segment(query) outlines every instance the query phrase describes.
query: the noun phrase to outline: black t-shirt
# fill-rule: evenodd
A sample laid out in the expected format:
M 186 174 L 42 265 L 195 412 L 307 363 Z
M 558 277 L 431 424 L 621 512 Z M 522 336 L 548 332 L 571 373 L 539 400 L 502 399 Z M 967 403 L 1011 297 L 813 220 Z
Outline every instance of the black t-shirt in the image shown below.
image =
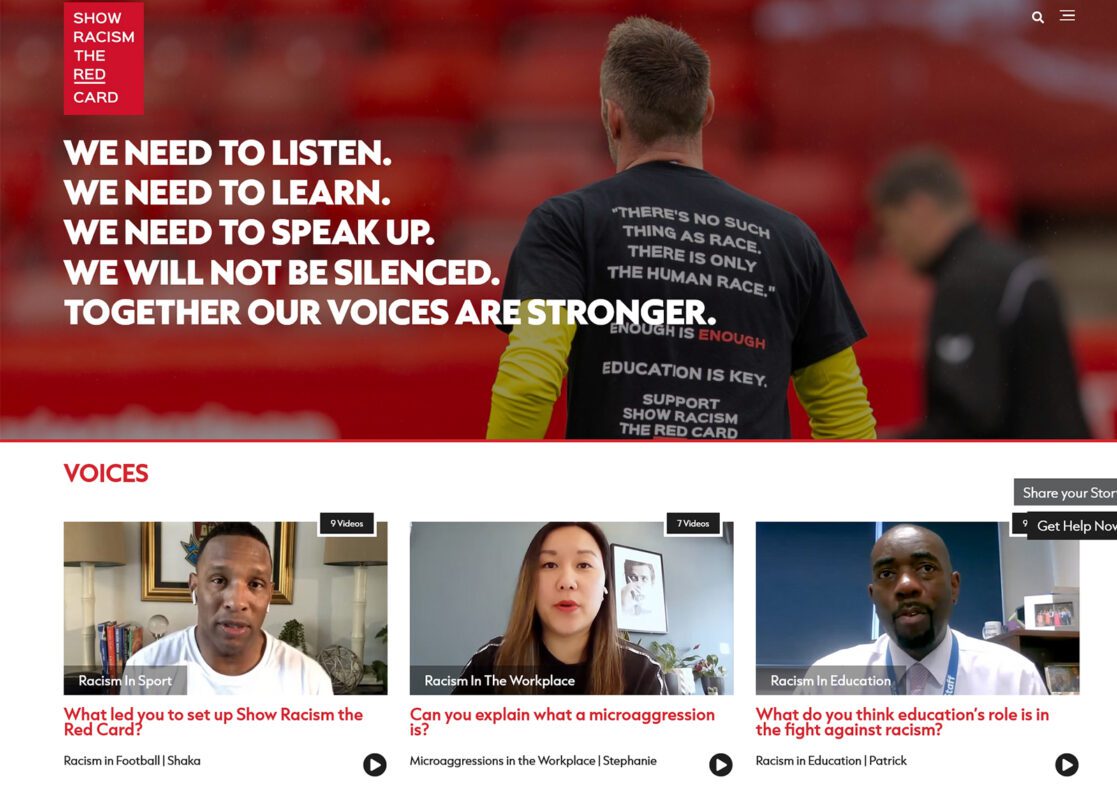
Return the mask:
M 839 352 L 866 335 L 832 265 L 812 231 L 797 217 L 740 191 L 705 171 L 666 162 L 649 162 L 569 194 L 551 198 L 532 212 L 511 259 L 504 292 L 505 299 L 564 299 L 625 301 L 659 299 L 695 299 L 704 302 L 709 326 L 580 325 L 568 360 L 568 438 L 787 438 L 791 432 L 786 397 L 790 373 Z
M 501 669 L 499 678 L 510 681 L 506 687 L 497 687 L 487 676 L 498 675 L 495 665 L 496 655 L 503 637 L 497 637 L 484 645 L 472 657 L 460 676 L 461 683 L 453 690 L 453 694 L 493 694 L 516 693 L 557 694 L 588 694 L 589 667 L 588 662 L 570 665 L 559 661 L 542 645 L 539 668 L 532 675 L 516 670 Z M 627 695 L 648 694 L 668 694 L 661 669 L 649 652 L 629 642 L 618 640 L 618 646 L 622 648 L 623 693 Z M 534 688 L 516 687 L 516 681 L 538 679 Z

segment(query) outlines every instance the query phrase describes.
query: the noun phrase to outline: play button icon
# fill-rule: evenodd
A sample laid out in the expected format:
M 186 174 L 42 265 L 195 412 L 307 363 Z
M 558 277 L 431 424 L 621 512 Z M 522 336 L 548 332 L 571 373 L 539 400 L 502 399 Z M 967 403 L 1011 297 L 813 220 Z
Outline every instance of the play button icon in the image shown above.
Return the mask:
M 1055 764 L 1056 771 L 1063 777 L 1071 777 L 1079 770 L 1079 761 L 1075 755 L 1068 753 L 1064 753 L 1057 757 Z
M 716 777 L 725 777 L 733 770 L 733 763 L 730 757 L 723 753 L 717 753 L 711 757 L 709 764 L 709 769 Z
M 365 757 L 363 764 L 364 771 L 371 777 L 378 777 L 384 774 L 387 766 L 385 757 L 378 753 L 371 753 Z

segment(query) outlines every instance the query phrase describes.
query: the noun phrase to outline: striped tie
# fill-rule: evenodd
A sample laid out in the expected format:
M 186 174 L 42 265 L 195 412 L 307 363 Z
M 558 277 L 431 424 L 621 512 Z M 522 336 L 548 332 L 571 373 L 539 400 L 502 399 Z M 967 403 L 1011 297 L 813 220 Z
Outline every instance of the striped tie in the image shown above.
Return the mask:
M 906 675 L 907 689 L 907 694 L 912 695 L 923 695 L 930 674 L 926 667 L 917 662 L 908 668 Z

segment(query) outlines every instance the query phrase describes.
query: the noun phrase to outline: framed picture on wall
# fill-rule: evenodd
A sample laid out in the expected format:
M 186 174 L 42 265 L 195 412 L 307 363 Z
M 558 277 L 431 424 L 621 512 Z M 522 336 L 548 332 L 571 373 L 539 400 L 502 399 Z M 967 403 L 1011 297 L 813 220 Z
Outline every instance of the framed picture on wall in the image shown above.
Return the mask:
M 141 600 L 147 601 L 190 602 L 189 575 L 195 571 L 198 549 L 216 522 L 142 522 L 141 527 Z M 289 604 L 293 602 L 295 522 L 253 522 L 269 539 L 272 556 L 273 568 L 272 578 L 273 586 L 272 604 Z
M 615 591 L 613 600 L 615 605 L 618 627 L 621 631 L 655 634 L 666 634 L 668 630 L 665 596 L 665 580 L 662 554 L 617 544 L 611 544 L 611 551 Z

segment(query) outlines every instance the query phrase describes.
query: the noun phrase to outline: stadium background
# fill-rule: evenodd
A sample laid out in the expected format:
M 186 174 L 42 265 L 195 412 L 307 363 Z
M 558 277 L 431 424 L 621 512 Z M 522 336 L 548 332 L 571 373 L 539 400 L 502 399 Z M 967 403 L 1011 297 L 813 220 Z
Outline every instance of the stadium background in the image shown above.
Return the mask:
M 235 438 L 454 439 L 482 437 L 502 334 L 479 328 L 342 327 L 205 329 L 68 327 L 61 299 L 68 296 L 140 297 L 157 290 L 128 287 L 77 290 L 70 286 L 61 259 L 82 255 L 66 244 L 62 217 L 95 214 L 69 206 L 61 180 L 84 175 L 64 158 L 63 138 L 380 138 L 394 164 L 377 170 L 395 215 L 428 218 L 438 243 L 413 257 L 483 257 L 502 275 L 523 220 L 538 201 L 612 174 L 598 117 L 597 74 L 608 28 L 630 14 L 643 13 L 680 25 L 710 51 L 718 112 L 705 137 L 707 170 L 802 217 L 820 234 L 871 335 L 856 350 L 882 431 L 899 430 L 921 414 L 921 349 L 930 288 L 881 251 L 864 201 L 866 181 L 886 155 L 905 145 L 936 142 L 963 162 L 985 220 L 1047 256 L 1069 317 L 1093 434 L 1112 439 L 1117 421 L 1117 118 L 1117 5 L 1099 0 L 1077 4 L 1077 21 L 1058 25 L 1055 2 L 951 0 L 628 0 L 146 0 L 146 114 L 141 117 L 62 117 L 62 4 L 40 0 L 0 0 L 0 135 L 0 419 L 3 438 Z M 117 170 L 120 177 L 270 177 L 267 170 L 208 167 Z M 222 248 L 221 257 L 312 257 L 321 253 Z M 361 177 L 360 171 L 287 169 L 274 177 Z M 204 250 L 131 253 L 118 256 L 206 258 Z M 451 300 L 490 295 L 487 287 L 437 292 Z M 806 436 L 805 420 L 792 399 L 795 434 Z M 287 215 L 279 210 L 253 208 L 242 216 Z M 327 214 L 356 216 L 360 209 L 339 207 Z M 550 430 L 562 432 L 561 402 Z M 1046 13 L 1047 25 L 1031 22 L 1036 8 Z

